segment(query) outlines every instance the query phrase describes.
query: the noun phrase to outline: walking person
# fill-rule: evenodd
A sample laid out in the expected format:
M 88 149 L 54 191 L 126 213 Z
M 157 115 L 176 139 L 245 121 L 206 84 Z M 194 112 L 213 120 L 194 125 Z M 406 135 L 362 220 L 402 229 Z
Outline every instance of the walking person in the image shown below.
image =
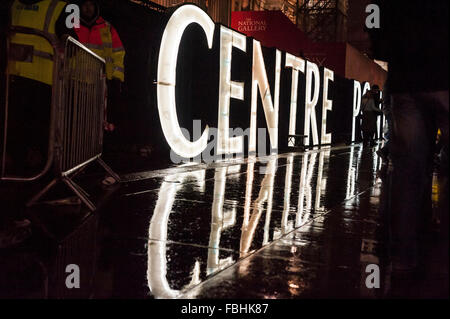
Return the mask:
M 389 160 L 390 150 L 390 145 L 392 137 L 392 115 L 391 102 L 391 98 L 388 81 L 386 81 L 383 88 L 383 97 L 381 101 L 382 107 L 382 111 L 385 117 L 385 119 L 384 136 L 385 142 L 383 147 L 377 151 L 377 155 L 381 157 L 386 164 Z
M 377 107 L 375 95 L 377 95 L 377 90 L 370 90 L 363 96 L 361 104 L 362 119 L 361 122 L 361 128 L 363 136 L 363 145 L 375 146 L 375 138 L 377 131 L 377 122 L 378 116 L 383 114 L 381 110 Z
M 432 210 L 423 206 L 430 202 L 432 165 L 436 134 L 440 128 L 443 148 L 448 151 L 449 97 L 448 84 L 448 55 L 449 51 L 448 38 L 448 0 L 425 1 L 411 1 L 377 1 L 381 13 L 380 28 L 370 30 L 375 58 L 389 62 L 388 82 L 392 98 L 392 135 L 390 150 L 393 165 L 391 207 L 390 211 L 392 240 L 392 267 L 395 272 L 411 272 L 416 270 L 419 263 L 420 231 L 422 227 L 423 215 Z M 439 206 L 447 208 L 444 216 L 446 221 L 441 224 L 442 230 L 448 233 L 448 182 L 439 184 L 440 195 Z M 440 176 L 448 181 L 448 160 L 442 161 Z

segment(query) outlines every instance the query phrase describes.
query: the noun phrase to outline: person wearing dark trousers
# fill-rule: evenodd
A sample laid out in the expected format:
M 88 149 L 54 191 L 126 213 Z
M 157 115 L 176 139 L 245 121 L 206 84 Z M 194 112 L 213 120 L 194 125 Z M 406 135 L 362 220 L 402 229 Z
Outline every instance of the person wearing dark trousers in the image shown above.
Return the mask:
M 424 207 L 429 202 L 434 147 L 437 130 L 440 129 L 443 148 L 448 150 L 448 126 L 449 108 L 448 75 L 448 0 L 425 1 L 379 1 L 380 15 L 380 28 L 370 30 L 373 48 L 374 57 L 389 62 L 388 82 L 392 98 L 392 135 L 390 150 L 393 165 L 392 180 L 392 199 L 390 212 L 392 241 L 392 266 L 394 271 L 409 272 L 416 270 L 419 263 L 420 230 L 424 228 L 422 224 L 425 216 L 431 209 Z M 448 208 L 448 182 L 439 186 L 443 192 L 440 205 Z M 441 162 L 441 177 L 448 181 L 448 160 Z M 441 223 L 442 230 L 448 229 L 448 224 Z
M 74 33 L 65 26 L 66 15 L 65 10 L 67 2 L 58 0 L 16 0 L 12 1 L 0 1 L 0 39 L 2 48 L 1 63 L 2 80 L 7 78 L 2 75 L 8 72 L 8 110 L 5 152 L 6 157 L 5 170 L 6 175 L 11 176 L 28 177 L 38 174 L 43 168 L 47 157 L 48 149 L 51 104 L 53 80 L 53 57 L 57 52 L 43 37 L 19 32 L 11 32 L 13 28 L 20 27 L 30 29 L 54 39 L 56 48 L 60 45 L 60 40 L 67 34 Z M 30 236 L 30 221 L 24 218 L 22 207 L 17 207 L 22 201 L 24 192 L 18 184 L 3 185 L 1 200 L 5 200 L 0 218 L 0 248 L 10 247 L 20 243 Z M 6 107 L 5 99 L 1 99 L 2 108 Z M 6 50 L 6 36 L 9 40 L 8 50 Z M 2 89 L 6 87 L 6 82 L 2 82 Z
M 377 155 L 381 157 L 386 164 L 388 162 L 390 153 L 390 146 L 392 134 L 392 115 L 391 102 L 391 98 L 388 81 L 386 81 L 383 88 L 383 97 L 381 101 L 382 107 L 382 111 L 385 117 L 386 123 L 386 127 L 384 130 L 384 136 L 385 142 L 383 147 L 377 151 Z
M 53 63 L 54 49 L 43 37 L 16 32 L 10 34 L 8 58 L 9 86 L 8 128 L 7 153 L 9 157 L 7 168 L 10 174 L 21 176 L 30 176 L 42 170 L 47 153 L 48 143 L 48 133 L 50 122 L 50 109 L 53 80 Z M 57 0 L 15 0 L 9 6 L 9 27 L 25 27 L 45 34 L 49 37 L 60 39 L 66 34 L 70 32 L 65 26 L 65 12 L 66 2 Z
M 361 110 L 362 114 L 361 127 L 363 137 L 363 141 L 364 145 L 375 146 L 375 138 L 377 130 L 377 120 L 378 116 L 382 115 L 381 110 L 377 107 L 376 102 L 375 96 L 378 94 L 376 90 L 370 90 L 363 96 L 361 104 Z

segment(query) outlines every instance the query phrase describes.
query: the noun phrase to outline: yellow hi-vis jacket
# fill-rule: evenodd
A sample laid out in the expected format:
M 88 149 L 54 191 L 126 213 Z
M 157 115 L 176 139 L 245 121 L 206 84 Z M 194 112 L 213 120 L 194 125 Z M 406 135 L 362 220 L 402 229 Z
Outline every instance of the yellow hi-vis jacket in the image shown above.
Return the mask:
M 53 47 L 47 40 L 39 36 L 22 33 L 14 33 L 10 40 L 10 56 L 8 64 L 9 73 L 15 75 L 52 85 L 53 79 L 53 56 L 55 53 Z M 58 0 L 45 0 L 29 5 L 15 0 L 11 8 L 11 26 L 15 26 L 26 27 L 44 32 L 55 38 L 55 25 L 57 20 L 65 6 L 66 2 Z

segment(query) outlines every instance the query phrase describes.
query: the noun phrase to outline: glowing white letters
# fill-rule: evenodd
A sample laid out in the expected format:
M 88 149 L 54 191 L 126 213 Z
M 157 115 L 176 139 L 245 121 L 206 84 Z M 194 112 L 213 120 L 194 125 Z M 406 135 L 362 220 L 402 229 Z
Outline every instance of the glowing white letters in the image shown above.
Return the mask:
M 331 133 L 326 133 L 326 129 L 327 111 L 331 111 L 332 109 L 332 100 L 328 99 L 328 82 L 334 80 L 334 72 L 326 68 L 324 68 L 323 91 L 322 117 L 321 132 L 321 144 L 330 144 L 331 142 Z
M 271 94 L 266 72 L 261 46 L 259 41 L 253 39 L 253 57 L 252 80 L 251 114 L 250 127 L 250 131 L 249 152 L 256 152 L 256 136 L 257 94 L 259 89 L 269 133 L 270 140 L 272 149 L 278 149 L 278 120 L 279 98 L 279 93 L 281 65 L 281 52 L 276 49 L 275 78 L 274 101 L 272 102 Z
M 194 23 L 199 25 L 205 33 L 209 49 L 213 48 L 213 42 L 215 23 L 203 10 L 194 5 L 186 4 L 176 9 L 169 19 L 162 36 L 157 73 L 157 97 L 159 117 L 164 135 L 171 149 L 180 156 L 186 158 L 193 158 L 199 155 L 207 148 L 209 129 L 207 125 L 198 140 L 191 141 L 183 135 L 177 118 L 175 94 L 176 90 L 176 71 L 178 51 L 183 33 L 189 25 Z M 323 76 L 323 90 L 321 123 L 319 137 L 316 115 L 316 106 L 319 101 L 319 95 L 321 82 L 319 68 L 316 64 L 286 52 L 285 68 L 292 68 L 290 106 L 288 135 L 295 135 L 298 112 L 298 93 L 299 71 L 305 74 L 306 88 L 305 94 L 304 129 L 304 145 L 331 144 L 332 138 L 331 132 L 327 132 L 327 113 L 333 109 L 333 102 L 329 95 L 329 83 L 334 80 L 334 72 L 324 67 Z M 246 100 L 244 93 L 244 82 L 231 81 L 232 48 L 235 47 L 243 52 L 247 52 L 246 44 L 247 38 L 243 35 L 224 26 L 220 26 L 220 43 L 219 50 L 220 58 L 219 79 L 217 148 L 216 155 L 243 153 L 244 136 L 230 136 L 230 99 Z M 275 152 L 278 148 L 279 104 L 282 52 L 275 50 L 275 70 L 273 99 L 271 93 L 260 42 L 253 39 L 252 47 L 252 75 L 250 105 L 249 142 L 248 153 L 256 153 L 257 145 L 257 122 L 258 94 L 261 98 L 270 139 L 271 150 Z M 356 118 L 360 111 L 361 97 L 371 86 L 366 82 L 362 91 L 360 82 L 354 80 L 353 98 L 352 141 L 355 140 Z M 293 146 L 294 141 L 290 140 L 288 146 Z
M 209 48 L 212 48 L 215 23 L 204 11 L 194 5 L 183 5 L 176 10 L 170 18 L 167 24 L 162 37 L 158 62 L 157 87 L 157 96 L 159 116 L 163 132 L 168 143 L 174 152 L 183 157 L 190 158 L 197 156 L 206 148 L 208 140 L 208 125 L 205 129 L 202 135 L 197 141 L 191 142 L 183 136 L 177 117 L 175 96 L 176 80 L 176 69 L 179 46 L 184 31 L 189 24 L 196 23 L 201 26 L 205 33 Z
M 219 94 L 218 119 L 218 131 L 217 154 L 224 154 L 243 153 L 243 136 L 235 137 L 229 137 L 230 100 L 232 98 L 244 100 L 244 82 L 239 82 L 231 81 L 231 73 L 232 47 L 236 47 L 242 51 L 246 52 L 246 37 L 221 25 L 220 32 L 220 71 Z
M 361 99 L 361 85 L 359 81 L 354 80 L 353 105 L 352 127 L 352 131 L 351 142 L 355 142 L 355 130 L 356 118 L 358 115 L 360 111 Z
M 315 107 L 318 101 L 320 84 L 320 78 L 318 66 L 314 63 L 307 61 L 306 70 L 306 84 L 305 107 L 304 134 L 306 136 L 304 140 L 304 144 L 305 146 L 309 145 L 310 137 L 310 123 L 311 125 L 312 134 L 313 140 L 313 144 L 316 145 L 319 143 L 318 136 Z M 312 78 L 314 78 L 314 91 L 312 94 Z
M 297 105 L 298 85 L 298 70 L 304 73 L 305 69 L 305 62 L 302 58 L 296 57 L 286 52 L 286 61 L 285 66 L 288 68 L 292 68 L 291 96 L 290 108 L 289 129 L 289 135 L 295 135 L 296 131 Z M 294 146 L 295 142 L 294 140 L 289 139 L 289 146 Z
M 362 95 L 363 97 L 366 93 L 366 92 L 370 90 L 370 84 L 369 82 L 365 82 L 364 84 L 363 93 L 362 91 Z

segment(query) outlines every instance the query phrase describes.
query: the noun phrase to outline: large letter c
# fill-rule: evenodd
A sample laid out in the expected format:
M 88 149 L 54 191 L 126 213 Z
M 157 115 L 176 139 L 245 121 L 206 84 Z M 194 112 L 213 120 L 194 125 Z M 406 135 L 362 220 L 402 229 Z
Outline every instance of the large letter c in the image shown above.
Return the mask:
M 176 154 L 186 158 L 191 158 L 200 154 L 207 147 L 208 133 L 208 125 L 199 139 L 193 142 L 186 139 L 181 130 L 177 117 L 175 96 L 177 59 L 180 42 L 183 34 L 186 27 L 192 23 L 197 23 L 202 27 L 206 35 L 209 49 L 212 45 L 215 24 L 209 16 L 197 6 L 188 4 L 180 6 L 172 15 L 167 24 L 162 37 L 158 61 L 157 88 L 157 96 L 158 110 L 161 124 L 164 135 L 169 145 Z

